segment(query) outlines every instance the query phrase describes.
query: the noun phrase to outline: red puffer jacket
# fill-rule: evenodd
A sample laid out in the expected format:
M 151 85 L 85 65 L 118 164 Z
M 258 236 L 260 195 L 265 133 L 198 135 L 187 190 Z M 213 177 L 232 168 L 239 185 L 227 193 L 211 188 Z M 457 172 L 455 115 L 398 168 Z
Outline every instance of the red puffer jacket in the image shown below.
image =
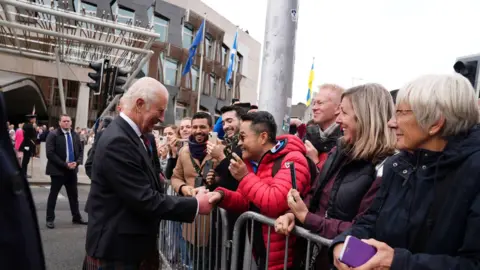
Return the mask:
M 265 216 L 275 219 L 284 214 L 289 208 L 287 202 L 287 195 L 292 186 L 290 171 L 284 164 L 291 161 L 295 163 L 297 182 L 297 189 L 304 196 L 310 188 L 310 173 L 307 161 L 305 157 L 306 151 L 304 144 L 298 137 L 291 135 L 284 135 L 277 137 L 278 144 L 265 154 L 260 161 L 256 171 L 256 173 L 250 161 L 245 161 L 250 172 L 241 180 L 238 188 L 236 192 L 221 188 L 216 189 L 223 191 L 225 195 L 220 206 L 228 211 L 232 211 L 240 213 L 250 210 L 251 203 Z M 286 237 L 276 233 L 272 227 L 271 236 L 268 269 L 283 269 Z M 292 267 L 292 261 L 294 252 L 292 248 L 295 242 L 295 237 L 289 237 L 288 267 Z M 272 177 L 272 168 L 275 160 L 284 156 L 281 167 L 274 177 Z M 268 226 L 262 225 L 263 242 L 266 248 L 268 233 Z

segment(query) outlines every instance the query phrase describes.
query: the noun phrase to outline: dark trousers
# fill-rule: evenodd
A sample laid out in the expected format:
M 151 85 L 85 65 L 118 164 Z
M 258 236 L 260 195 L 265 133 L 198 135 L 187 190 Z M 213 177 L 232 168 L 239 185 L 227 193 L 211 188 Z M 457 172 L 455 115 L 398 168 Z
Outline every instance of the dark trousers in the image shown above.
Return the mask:
M 54 221 L 55 217 L 55 208 L 57 200 L 58 195 L 62 187 L 65 186 L 66 191 L 69 202 L 73 220 L 80 220 L 81 216 L 79 210 L 78 193 L 77 182 L 78 184 L 77 174 L 74 170 L 70 172 L 66 172 L 64 176 L 51 176 L 51 186 L 47 206 L 47 213 L 46 218 L 47 222 Z
M 21 172 L 26 178 L 27 174 L 28 166 L 32 155 L 32 151 L 23 151 L 23 157 L 21 165 Z

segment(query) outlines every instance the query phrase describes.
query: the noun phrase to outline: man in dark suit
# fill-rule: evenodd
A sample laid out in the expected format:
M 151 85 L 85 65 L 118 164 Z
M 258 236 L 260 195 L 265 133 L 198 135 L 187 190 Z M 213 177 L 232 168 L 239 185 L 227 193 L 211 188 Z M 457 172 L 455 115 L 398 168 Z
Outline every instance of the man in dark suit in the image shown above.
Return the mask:
M 85 225 L 87 224 L 80 215 L 78 199 L 78 180 L 77 176 L 78 170 L 78 166 L 83 162 L 83 147 L 77 133 L 71 130 L 71 117 L 65 114 L 60 116 L 59 128 L 53 131 L 48 135 L 46 143 L 46 155 L 48 160 L 46 170 L 46 174 L 51 176 L 51 186 L 48 199 L 46 221 L 46 226 L 51 229 L 55 227 L 54 223 L 55 215 L 55 208 L 58 194 L 62 186 L 65 186 L 69 202 L 72 215 L 72 223 Z
M 164 219 L 185 222 L 192 222 L 198 214 L 208 214 L 213 207 L 208 202 L 206 190 L 200 191 L 196 197 L 177 197 L 165 195 L 159 177 L 154 168 L 150 140 L 144 135 L 152 132 L 154 125 L 163 120 L 168 100 L 168 91 L 164 86 L 153 78 L 143 77 L 133 84 L 123 97 L 122 112 L 103 133 L 102 138 L 97 145 L 93 164 L 92 179 L 88 209 L 89 221 L 86 240 L 86 255 L 83 266 L 83 270 L 118 269 L 130 269 L 134 270 L 155 269 L 159 268 L 158 239 L 160 219 Z
M 28 165 L 33 155 L 35 154 L 36 146 L 35 142 L 37 138 L 37 134 L 34 125 L 36 122 L 36 115 L 27 115 L 28 122 L 24 124 L 23 128 L 24 138 L 20 147 L 20 148 L 23 153 L 22 165 L 21 166 L 23 175 L 28 178 L 31 178 L 31 176 L 27 175 Z
M 45 263 L 35 207 L 27 180 L 22 173 L 5 124 L 7 118 L 5 102 L 3 97 L 3 93 L 0 90 L 0 233 L 0 269 L 37 270 L 45 270 Z

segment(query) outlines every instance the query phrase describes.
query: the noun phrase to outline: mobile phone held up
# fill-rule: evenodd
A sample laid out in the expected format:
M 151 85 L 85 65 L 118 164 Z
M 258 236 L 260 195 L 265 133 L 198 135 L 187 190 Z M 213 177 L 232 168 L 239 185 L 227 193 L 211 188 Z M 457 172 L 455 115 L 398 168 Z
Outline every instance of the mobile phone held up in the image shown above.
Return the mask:
M 289 168 L 291 176 L 292 186 L 293 189 L 297 189 L 296 176 L 296 174 L 294 162 L 289 162 L 287 163 L 286 164 L 287 168 Z
M 340 261 L 348 266 L 353 268 L 358 267 L 364 264 L 370 260 L 377 252 L 376 248 L 372 246 L 365 243 L 359 239 L 353 236 L 347 236 L 339 258 Z
M 208 134 L 210 135 L 209 136 L 208 138 L 209 142 L 216 143 L 217 143 L 218 137 L 218 133 L 216 132 L 212 132 Z

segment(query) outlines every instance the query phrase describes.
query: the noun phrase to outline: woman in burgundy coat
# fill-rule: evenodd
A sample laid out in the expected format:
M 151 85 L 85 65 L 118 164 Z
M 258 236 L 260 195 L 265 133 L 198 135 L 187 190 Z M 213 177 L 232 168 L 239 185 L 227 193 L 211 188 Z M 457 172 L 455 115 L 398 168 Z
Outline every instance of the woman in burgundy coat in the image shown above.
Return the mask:
M 383 161 L 395 152 L 395 134 L 387 127 L 387 123 L 394 113 L 394 105 L 390 94 L 385 88 L 377 84 L 367 84 L 348 89 L 342 96 L 342 100 L 337 113 L 337 122 L 340 126 L 344 135 L 338 142 L 337 146 L 331 152 L 320 173 L 313 184 L 312 188 L 303 201 L 298 191 L 292 189 L 287 196 L 290 212 L 278 218 L 275 223 L 275 229 L 278 233 L 289 234 L 296 223 L 315 233 L 330 240 L 350 227 L 356 218 L 368 209 L 379 187 L 381 179 L 381 168 Z M 318 269 L 328 269 L 327 248 L 320 249 L 314 245 L 311 265 Z M 306 251 L 299 247 L 298 257 L 295 258 L 296 265 L 303 265 L 305 258 Z M 303 247 L 300 241 L 296 244 Z

